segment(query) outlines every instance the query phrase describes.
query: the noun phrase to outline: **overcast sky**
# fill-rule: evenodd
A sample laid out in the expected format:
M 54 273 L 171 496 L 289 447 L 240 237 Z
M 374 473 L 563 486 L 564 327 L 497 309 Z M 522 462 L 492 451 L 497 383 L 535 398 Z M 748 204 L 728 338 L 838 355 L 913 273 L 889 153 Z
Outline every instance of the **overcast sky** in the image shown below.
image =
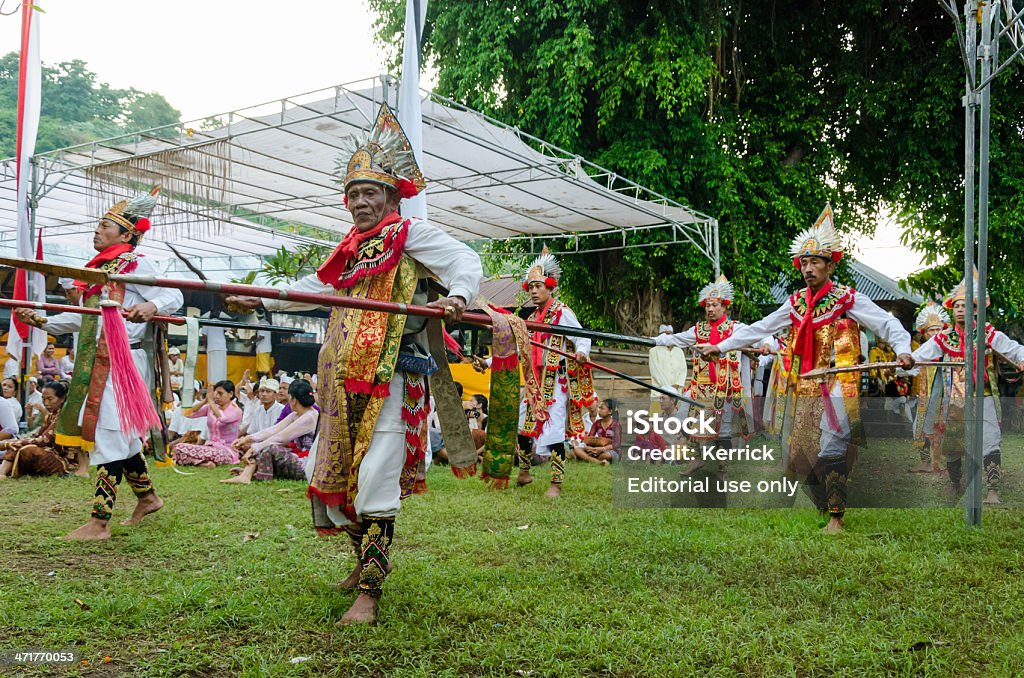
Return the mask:
M 187 121 L 382 74 L 385 55 L 373 44 L 372 17 L 364 0 L 306 0 L 274 3 L 263 0 L 230 0 L 159 2 L 152 0 L 36 0 L 45 12 L 41 17 L 40 52 L 45 63 L 82 59 L 101 81 L 116 87 L 161 92 Z M 858 242 L 857 258 L 891 276 L 900 277 L 921 268 L 919 259 L 898 243 L 898 234 L 893 226 L 880 226 L 875 238 Z M 0 54 L 20 50 L 20 18 L 16 15 L 0 18 Z M 5 0 L 4 12 L 15 6 L 14 0 Z
M 117 87 L 159 92 L 189 120 L 381 74 L 384 59 L 372 40 L 372 17 L 364 0 L 303 0 L 295 2 L 269 2 L 265 0 L 180 0 L 171 3 L 152 0 L 36 0 L 45 13 L 41 15 L 40 52 L 45 63 L 82 59 L 100 80 Z M 20 50 L 20 17 L 0 17 L 0 53 Z M 4 1 L 4 12 L 17 5 L 13 0 Z

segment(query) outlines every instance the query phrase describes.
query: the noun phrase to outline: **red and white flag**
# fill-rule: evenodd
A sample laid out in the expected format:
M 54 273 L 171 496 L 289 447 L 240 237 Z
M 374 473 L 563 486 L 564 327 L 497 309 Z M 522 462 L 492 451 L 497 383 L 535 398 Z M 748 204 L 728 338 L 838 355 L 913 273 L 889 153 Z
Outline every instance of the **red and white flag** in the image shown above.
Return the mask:
M 18 93 L 16 150 L 17 166 L 17 229 L 16 248 L 18 257 L 42 259 L 42 245 L 41 234 L 34 249 L 30 232 L 30 217 L 29 208 L 31 184 L 31 167 L 30 160 L 34 153 L 39 124 L 41 101 L 41 65 L 39 51 L 39 23 L 40 15 L 28 1 L 22 4 L 22 28 Z M 39 354 L 45 347 L 48 335 L 42 330 L 31 328 L 15 320 L 12 312 L 10 331 L 6 348 L 10 358 L 20 363 L 23 344 L 31 338 L 32 353 Z M 45 301 L 45 281 L 43 276 L 37 273 L 27 274 L 22 270 L 18 270 L 15 278 L 14 299 L 27 300 L 28 283 L 31 279 L 34 300 Z
M 402 70 L 398 98 L 398 119 L 411 145 L 417 164 L 423 169 L 421 98 L 419 90 L 421 45 L 421 38 L 425 22 L 428 0 L 407 0 Z M 427 218 L 426 191 L 421 191 L 418 195 L 403 201 L 401 211 L 402 217 L 412 217 Z

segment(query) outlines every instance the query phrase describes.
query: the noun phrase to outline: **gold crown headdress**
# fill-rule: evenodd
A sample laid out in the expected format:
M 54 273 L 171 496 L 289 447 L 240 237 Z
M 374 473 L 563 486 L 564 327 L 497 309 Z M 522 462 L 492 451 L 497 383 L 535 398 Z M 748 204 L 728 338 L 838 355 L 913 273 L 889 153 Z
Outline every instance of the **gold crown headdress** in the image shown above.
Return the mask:
M 721 301 L 723 305 L 727 305 L 731 304 L 734 298 L 734 289 L 732 283 L 728 281 L 725 275 L 721 274 L 715 282 L 707 285 L 700 291 L 698 300 L 699 306 L 704 306 L 706 301 L 712 297 Z
M 928 300 L 926 304 L 916 317 L 915 322 L 915 328 L 920 331 L 933 327 L 937 327 L 942 328 L 949 324 L 950 320 L 949 316 L 942 306 L 932 300 Z
M 944 308 L 951 309 L 956 301 L 964 301 L 966 298 L 966 275 L 961 281 L 947 296 L 943 304 Z M 978 299 L 978 288 L 979 276 L 976 266 L 973 272 L 974 288 L 974 296 L 976 302 Z M 986 290 L 986 297 L 985 304 L 987 308 L 990 304 L 990 298 Z
M 814 256 L 837 262 L 843 257 L 843 247 L 839 236 L 834 227 L 833 213 L 828 203 L 812 227 L 803 231 L 793 241 L 790 250 L 795 268 L 800 268 L 800 258 L 808 256 Z
M 104 214 L 103 219 L 111 221 L 123 228 L 139 239 L 151 228 L 150 217 L 157 203 L 157 197 L 162 187 L 158 185 L 152 188 L 149 193 L 138 194 L 132 198 L 119 201 Z
M 411 145 L 398 120 L 386 102 L 382 106 L 372 129 L 368 132 L 361 132 L 343 139 L 341 143 L 341 153 L 337 158 L 336 173 L 340 178 L 346 191 L 352 183 L 364 181 L 377 183 L 394 189 L 404 198 L 413 197 L 425 188 L 425 179 L 415 159 Z
M 524 290 L 528 289 L 530 282 L 544 282 L 549 289 L 553 289 L 557 286 L 561 273 L 561 269 L 556 258 L 551 254 L 545 246 L 540 254 L 529 267 L 526 274 L 522 286 Z

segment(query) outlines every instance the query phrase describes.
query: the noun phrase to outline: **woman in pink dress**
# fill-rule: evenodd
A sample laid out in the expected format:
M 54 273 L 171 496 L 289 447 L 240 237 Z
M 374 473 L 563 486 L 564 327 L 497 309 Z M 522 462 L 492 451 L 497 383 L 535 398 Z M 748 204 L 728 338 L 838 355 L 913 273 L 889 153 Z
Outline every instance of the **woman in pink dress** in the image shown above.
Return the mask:
M 186 416 L 192 418 L 207 416 L 208 436 L 204 444 L 178 444 L 173 447 L 173 458 L 177 465 L 199 465 L 212 468 L 219 464 L 236 464 L 239 460 L 238 452 L 231 446 L 237 438 L 243 414 L 241 410 L 234 401 L 234 383 L 229 380 L 223 380 L 216 383 L 213 388 L 208 389 L 206 399 L 198 406 L 194 406 Z

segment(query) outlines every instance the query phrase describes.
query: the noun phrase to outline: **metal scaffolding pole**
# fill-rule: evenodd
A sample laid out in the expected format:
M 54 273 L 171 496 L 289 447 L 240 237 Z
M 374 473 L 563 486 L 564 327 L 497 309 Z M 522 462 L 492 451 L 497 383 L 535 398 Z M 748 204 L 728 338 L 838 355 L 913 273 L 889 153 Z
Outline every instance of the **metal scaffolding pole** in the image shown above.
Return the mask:
M 966 0 L 960 15 L 955 0 L 939 0 L 942 7 L 954 20 L 965 67 L 965 97 L 964 235 L 965 315 L 965 474 L 966 480 L 965 521 L 968 525 L 981 526 L 984 463 L 985 365 L 987 348 L 985 327 L 986 321 L 988 237 L 991 83 L 1018 57 L 1024 55 L 1021 22 L 1024 12 L 1016 10 L 1012 0 Z M 1003 63 L 999 62 L 999 44 L 1002 39 L 1009 40 L 1012 53 Z
M 967 62 L 965 105 L 964 238 L 965 304 L 965 327 L 969 326 L 974 314 L 974 301 L 976 297 L 974 290 L 975 194 L 976 171 L 975 166 L 975 149 L 976 123 L 978 102 L 975 92 L 978 35 L 973 2 L 967 1 L 964 7 Z M 976 439 L 977 413 L 983 410 L 983 403 L 978 403 L 975 396 L 976 388 L 971 370 L 965 376 L 965 452 L 967 485 L 968 489 L 965 495 L 965 522 L 969 525 L 981 525 L 981 496 L 974 491 L 979 488 L 973 443 Z M 973 364 L 975 344 L 964 338 L 965 364 Z

